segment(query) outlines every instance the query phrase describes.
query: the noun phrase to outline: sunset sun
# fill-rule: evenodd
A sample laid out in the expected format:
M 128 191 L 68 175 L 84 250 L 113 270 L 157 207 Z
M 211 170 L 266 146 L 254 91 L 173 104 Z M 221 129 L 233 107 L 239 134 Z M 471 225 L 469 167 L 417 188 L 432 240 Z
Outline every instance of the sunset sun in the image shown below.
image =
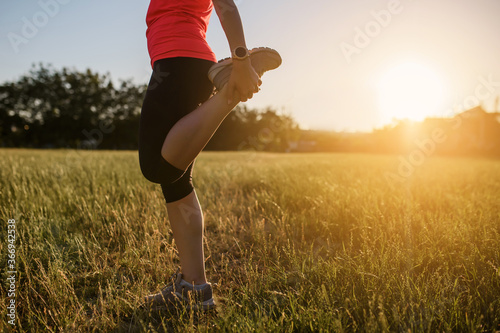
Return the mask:
M 444 102 L 444 91 L 442 79 L 434 71 L 423 65 L 412 62 L 405 62 L 391 68 L 383 74 L 377 84 L 378 105 L 383 123 L 387 123 L 394 119 L 406 119 L 418 121 L 438 113 Z

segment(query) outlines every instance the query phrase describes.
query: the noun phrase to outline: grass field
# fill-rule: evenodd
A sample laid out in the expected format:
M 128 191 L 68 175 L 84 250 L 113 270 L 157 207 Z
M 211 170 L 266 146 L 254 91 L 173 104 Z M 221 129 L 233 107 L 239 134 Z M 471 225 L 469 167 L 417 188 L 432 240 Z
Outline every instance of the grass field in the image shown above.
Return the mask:
M 208 331 L 246 332 L 375 332 L 379 331 L 412 332 L 493 332 L 500 329 L 500 161 L 483 159 L 430 158 L 403 182 L 388 180 L 383 174 L 397 171 L 398 156 L 332 154 L 202 153 L 195 166 L 195 186 L 204 211 L 208 278 L 215 286 L 218 311 L 206 314 L 185 311 L 175 314 L 146 313 L 139 309 L 142 296 L 161 287 L 177 266 L 176 251 L 159 187 L 146 181 L 139 172 L 137 152 L 87 152 L 2 149 L 0 153 L 1 300 L 7 299 L 7 220 L 15 218 L 17 234 L 16 247 L 17 282 L 16 299 L 16 329 L 26 332 L 49 331 L 79 332 Z M 7 302 L 2 300 L 0 330 L 8 328 Z

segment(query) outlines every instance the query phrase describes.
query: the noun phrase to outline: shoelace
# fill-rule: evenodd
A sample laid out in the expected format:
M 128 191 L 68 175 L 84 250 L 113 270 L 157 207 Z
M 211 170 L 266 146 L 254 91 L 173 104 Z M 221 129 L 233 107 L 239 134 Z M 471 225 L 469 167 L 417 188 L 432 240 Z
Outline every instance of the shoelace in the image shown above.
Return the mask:
M 180 271 L 180 267 L 178 267 L 175 273 L 172 274 L 169 279 L 171 281 L 166 285 L 161 289 L 163 290 L 169 287 L 174 285 L 178 275 Z

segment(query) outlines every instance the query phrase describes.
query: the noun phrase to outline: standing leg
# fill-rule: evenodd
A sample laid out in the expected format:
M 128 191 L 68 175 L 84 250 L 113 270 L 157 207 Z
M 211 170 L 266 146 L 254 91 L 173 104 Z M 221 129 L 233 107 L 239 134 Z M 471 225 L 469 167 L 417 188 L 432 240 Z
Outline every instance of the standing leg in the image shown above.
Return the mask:
M 182 269 L 183 279 L 189 283 L 198 285 L 206 283 L 203 246 L 203 235 L 204 221 L 200 205 L 194 189 L 189 195 L 179 200 L 167 204 L 168 215 L 179 255 L 180 262 Z
M 178 57 L 159 60 L 155 63 L 154 71 L 143 105 L 141 116 L 139 148 L 139 156 L 141 171 L 148 180 L 160 184 L 166 201 L 169 220 L 178 252 L 182 271 L 182 279 L 194 285 L 203 295 L 203 306 L 209 307 L 213 305 L 211 285 L 206 282 L 203 247 L 203 215 L 192 182 L 192 173 L 194 162 L 194 158 L 181 170 L 167 163 L 161 154 L 162 149 L 167 135 L 175 124 L 198 107 L 200 103 L 207 101 L 213 90 L 213 86 L 206 74 L 214 62 L 199 59 Z M 173 285 L 169 284 L 162 292 L 144 297 L 147 304 L 154 305 L 165 304 L 167 299 L 172 300 L 173 295 L 172 291 Z M 177 146 L 178 142 L 172 141 L 171 146 Z

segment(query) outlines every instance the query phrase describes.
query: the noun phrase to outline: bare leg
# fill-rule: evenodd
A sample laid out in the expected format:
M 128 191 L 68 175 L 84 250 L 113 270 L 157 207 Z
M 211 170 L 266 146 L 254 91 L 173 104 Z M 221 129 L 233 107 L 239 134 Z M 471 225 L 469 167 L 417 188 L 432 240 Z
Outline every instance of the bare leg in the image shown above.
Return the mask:
M 167 209 L 170 222 L 177 248 L 182 269 L 183 279 L 188 282 L 197 285 L 206 283 L 203 246 L 203 231 L 204 223 L 201 208 L 198 199 L 194 190 L 191 194 L 175 202 L 167 203 Z
M 167 135 L 162 148 L 161 153 L 165 160 L 175 167 L 182 170 L 186 170 L 189 165 L 196 157 L 206 145 L 228 113 L 239 103 L 237 102 L 228 104 L 225 92 L 227 84 L 223 89 L 196 109 L 179 120 L 170 130 Z

